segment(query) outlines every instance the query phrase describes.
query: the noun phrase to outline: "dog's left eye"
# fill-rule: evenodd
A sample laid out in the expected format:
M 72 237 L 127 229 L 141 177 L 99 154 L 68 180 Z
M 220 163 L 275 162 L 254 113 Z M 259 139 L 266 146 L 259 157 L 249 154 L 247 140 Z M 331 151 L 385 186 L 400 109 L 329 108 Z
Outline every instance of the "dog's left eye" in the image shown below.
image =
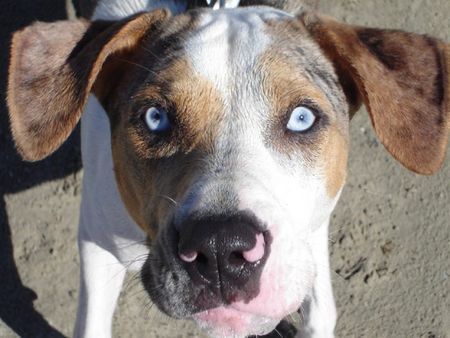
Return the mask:
M 292 112 L 289 120 L 287 126 L 288 129 L 295 132 L 303 132 L 309 130 L 314 124 L 316 120 L 316 116 L 311 109 L 304 106 L 300 106 L 295 108 Z
M 155 132 L 164 132 L 169 130 L 171 125 L 166 111 L 164 109 L 155 107 L 151 107 L 146 111 L 145 116 L 145 121 L 150 131 Z

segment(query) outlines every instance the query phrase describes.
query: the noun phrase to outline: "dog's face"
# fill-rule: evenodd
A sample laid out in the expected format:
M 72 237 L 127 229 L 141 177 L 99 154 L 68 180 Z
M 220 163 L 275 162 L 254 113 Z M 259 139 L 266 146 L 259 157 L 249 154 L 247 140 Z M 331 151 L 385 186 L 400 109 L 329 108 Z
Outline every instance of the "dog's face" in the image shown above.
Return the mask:
M 140 15 L 114 25 L 99 23 L 89 27 L 83 22 L 71 23 L 72 33 L 63 38 L 72 41 L 72 48 L 64 47 L 50 33 L 59 26 L 36 25 L 15 36 L 9 94 L 12 125 L 19 149 L 30 159 L 40 158 L 55 149 L 67 135 L 78 119 L 87 94 L 92 90 L 108 112 L 111 124 L 113 158 L 118 186 L 127 209 L 138 225 L 148 233 L 151 251 L 142 271 L 143 283 L 153 301 L 166 313 L 177 318 L 192 317 L 216 336 L 242 336 L 267 332 L 312 294 L 317 267 L 312 257 L 314 232 L 326 224 L 344 184 L 348 149 L 348 125 L 351 115 L 363 100 L 368 107 L 376 130 L 390 152 L 409 168 L 425 173 L 435 171 L 442 161 L 448 134 L 448 48 L 438 41 L 404 33 L 356 28 L 306 14 L 297 18 L 270 8 L 249 8 L 223 11 L 193 11 L 172 18 L 160 11 Z M 45 108 L 44 119 L 29 118 L 34 113 L 20 103 L 20 98 L 30 94 L 38 96 L 39 105 Z M 60 53 L 39 67 L 40 74 L 35 76 L 36 56 L 29 57 L 29 50 L 45 56 L 42 50 L 56 47 Z M 53 86 L 57 93 L 40 93 L 44 86 Z M 417 73 L 417 64 L 425 67 Z M 46 127 L 49 135 L 40 135 Z
M 219 330 L 259 334 L 270 328 L 286 315 L 298 309 L 300 303 L 311 290 L 317 268 L 313 263 L 309 238 L 312 232 L 327 222 L 344 181 L 348 144 L 348 106 L 344 93 L 332 66 L 302 26 L 285 22 L 286 14 L 270 9 L 221 11 L 205 11 L 173 18 L 166 23 L 161 34 L 142 46 L 141 54 L 131 61 L 138 64 L 115 90 L 115 100 L 109 101 L 107 109 L 112 117 L 112 146 L 117 180 L 128 209 L 154 241 L 153 248 L 142 273 L 144 284 L 155 302 L 168 314 L 178 317 L 194 316 L 204 324 Z M 263 238 L 258 259 L 253 262 L 243 258 L 242 253 L 255 247 L 258 234 Z M 181 254 L 197 254 L 196 259 L 186 261 Z

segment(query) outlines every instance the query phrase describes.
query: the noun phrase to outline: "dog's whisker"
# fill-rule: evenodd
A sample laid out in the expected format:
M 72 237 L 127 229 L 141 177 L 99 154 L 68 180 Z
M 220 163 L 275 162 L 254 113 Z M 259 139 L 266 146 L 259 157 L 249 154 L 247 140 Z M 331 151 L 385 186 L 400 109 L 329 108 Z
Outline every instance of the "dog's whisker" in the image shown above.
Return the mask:
M 142 45 L 143 46 L 140 46 L 141 49 L 148 53 L 157 60 L 161 60 L 162 59 L 161 56 L 156 55 L 153 51 L 149 49 Z M 173 55 L 174 57 L 176 56 L 172 53 L 168 51 L 165 51 L 165 58 L 169 58 L 170 59 Z
M 151 308 L 152 308 L 154 304 L 153 303 L 151 300 L 147 300 L 144 305 L 142 309 L 142 312 L 146 315 L 148 316 L 151 312 Z
M 275 327 L 274 331 L 282 338 L 284 337 L 282 335 Z
M 137 256 L 133 259 L 129 260 L 124 260 L 123 262 L 127 263 L 131 262 L 131 264 L 135 262 L 136 261 L 142 261 L 144 258 L 144 260 L 148 258 L 149 257 L 149 253 L 143 253 L 145 254 L 141 254 Z
M 140 272 L 137 272 L 133 274 L 126 283 L 124 287 L 125 290 L 127 290 L 140 284 L 141 280 L 140 276 L 141 278 Z
M 125 59 L 121 58 L 116 56 L 115 59 L 119 60 L 119 61 L 127 63 L 135 66 L 145 70 L 150 73 L 156 76 L 156 77 L 160 77 L 161 75 L 153 70 L 145 66 L 135 62 Z
M 143 258 L 129 260 L 125 260 L 121 262 L 114 262 L 108 263 L 103 266 L 108 267 L 109 267 L 118 266 L 116 265 L 122 266 L 126 269 L 128 270 L 133 264 L 133 263 L 140 262 L 145 262 L 144 257 L 141 257 Z
M 146 239 L 142 239 L 144 240 L 135 241 L 128 243 L 118 243 L 117 245 L 118 249 L 124 249 L 139 245 L 147 244 L 148 240 Z
M 178 202 L 174 199 L 166 195 L 159 195 L 157 196 L 165 199 L 172 203 L 175 206 L 179 205 L 178 204 Z
M 303 304 L 300 304 L 300 306 L 297 312 L 299 314 L 300 322 L 299 324 L 301 325 L 301 324 L 305 323 L 305 317 L 306 319 L 304 311 Z
M 330 272 L 335 275 L 339 277 L 341 279 L 345 280 L 345 278 L 330 267 L 325 266 L 321 264 L 317 264 L 316 262 L 316 266 L 317 268 L 325 270 L 326 274 L 328 272 Z
M 140 285 L 140 281 L 139 279 L 135 279 L 133 280 L 127 281 L 127 283 L 123 286 L 124 291 L 128 292 L 132 289 L 139 286 Z
M 291 319 L 292 324 L 299 324 L 302 322 L 300 321 L 299 321 L 295 318 L 294 318 L 293 314 L 289 314 L 289 318 Z M 298 322 L 300 323 L 297 323 Z
M 158 284 L 160 285 L 153 286 L 153 287 L 148 290 L 150 291 L 154 291 L 159 290 L 164 288 L 164 284 Z
M 126 273 L 126 269 L 127 268 L 123 267 L 119 271 L 113 274 L 105 284 L 105 287 L 112 283 L 117 279 L 115 278 L 123 278 L 123 274 Z
M 131 297 L 135 297 L 139 295 L 144 294 L 146 297 L 147 295 L 147 293 L 145 289 L 141 288 L 140 289 L 135 291 L 131 293 L 129 293 L 130 298 Z

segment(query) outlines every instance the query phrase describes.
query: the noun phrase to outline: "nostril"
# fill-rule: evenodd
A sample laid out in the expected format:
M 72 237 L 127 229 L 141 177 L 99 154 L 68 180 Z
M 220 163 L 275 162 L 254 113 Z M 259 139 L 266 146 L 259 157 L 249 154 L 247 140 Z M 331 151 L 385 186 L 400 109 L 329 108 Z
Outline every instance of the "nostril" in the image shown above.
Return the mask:
M 208 260 L 207 256 L 202 253 L 199 253 L 197 257 L 197 264 L 200 265 L 206 265 L 204 266 L 208 265 Z
M 211 271 L 211 268 L 209 260 L 207 256 L 202 253 L 199 253 L 196 260 L 196 268 L 199 273 L 205 278 L 210 275 Z
M 256 235 L 256 242 L 255 246 L 251 249 L 242 253 L 243 258 L 248 262 L 250 263 L 254 263 L 260 260 L 264 257 L 265 249 L 265 243 L 264 234 L 260 233 Z
M 243 252 L 233 251 L 229 256 L 228 260 L 230 265 L 239 265 L 246 261 L 246 260 L 243 255 Z

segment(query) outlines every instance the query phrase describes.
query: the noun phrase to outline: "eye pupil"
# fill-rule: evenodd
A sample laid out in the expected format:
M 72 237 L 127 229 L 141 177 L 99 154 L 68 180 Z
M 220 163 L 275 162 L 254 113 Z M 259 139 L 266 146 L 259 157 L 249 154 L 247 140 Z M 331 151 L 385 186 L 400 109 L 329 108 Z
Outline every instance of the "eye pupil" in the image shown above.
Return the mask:
M 154 120 L 160 120 L 161 116 L 162 115 L 158 112 L 160 111 L 156 111 L 156 110 L 152 112 L 151 117 Z
M 302 121 L 304 121 L 305 117 L 303 114 L 299 116 L 299 120 Z

